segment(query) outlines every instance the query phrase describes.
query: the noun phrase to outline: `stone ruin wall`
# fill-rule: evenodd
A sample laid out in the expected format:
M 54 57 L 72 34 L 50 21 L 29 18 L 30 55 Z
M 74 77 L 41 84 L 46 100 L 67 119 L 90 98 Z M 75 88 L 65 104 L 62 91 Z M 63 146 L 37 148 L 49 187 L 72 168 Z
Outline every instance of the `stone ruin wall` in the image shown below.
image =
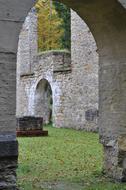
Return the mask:
M 37 19 L 34 10 L 32 10 L 27 17 L 20 35 L 17 62 L 17 116 L 32 116 L 36 115 L 39 116 L 35 112 L 35 94 L 37 85 L 41 79 L 47 79 L 51 86 L 53 95 L 53 122 L 54 126 L 58 127 L 62 127 L 78 129 L 83 129 L 91 131 L 97 131 L 98 107 L 98 56 L 96 51 L 97 49 L 96 44 L 92 35 L 87 26 L 75 12 L 71 10 L 71 55 L 67 52 L 58 52 L 54 51 L 50 52 L 45 52 L 41 54 L 37 55 Z M 40 114 L 43 116 L 43 113 Z
M 98 57 L 96 44 L 94 39 L 89 29 L 82 19 L 73 11 L 71 11 L 71 61 L 72 73 L 65 79 L 63 84 L 64 94 L 63 101 L 62 105 L 64 106 L 63 117 L 63 122 L 62 126 L 78 129 L 95 130 L 97 130 L 98 108 Z
M 16 90 L 17 96 L 16 94 L 17 99 L 16 104 L 16 115 L 19 116 L 28 115 L 28 116 L 32 114 L 31 108 L 28 107 L 30 103 L 29 100 L 33 101 L 32 100 L 32 97 L 30 91 L 32 85 L 33 73 L 32 67 L 34 58 L 37 54 L 37 18 L 34 9 L 32 9 L 27 16 L 22 28 L 21 32 L 19 36 L 19 41 L 17 59 L 17 92 Z M 30 107 L 32 107 L 32 105 L 30 106 Z

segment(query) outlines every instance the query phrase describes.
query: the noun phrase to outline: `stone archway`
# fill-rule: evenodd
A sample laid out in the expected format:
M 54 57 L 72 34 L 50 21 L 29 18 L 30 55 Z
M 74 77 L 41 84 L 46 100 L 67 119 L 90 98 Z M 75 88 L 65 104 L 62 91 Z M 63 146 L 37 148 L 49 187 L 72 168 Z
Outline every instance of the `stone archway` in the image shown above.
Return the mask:
M 49 83 L 46 79 L 42 79 L 42 81 L 41 79 L 37 85 L 35 93 L 35 99 L 34 97 L 35 103 L 34 107 L 35 111 L 35 116 L 42 117 L 43 117 L 43 120 L 44 124 L 48 124 L 52 122 L 52 112 L 53 102 L 52 95 L 52 91 L 51 87 Z
M 126 100 L 126 79 L 125 70 L 126 66 L 125 62 L 126 58 L 126 18 L 126 12 L 123 6 L 117 0 L 93 0 L 95 1 L 87 0 L 62 0 L 62 2 L 78 12 L 79 15 L 86 21 L 92 32 L 97 43 L 100 59 L 100 69 L 99 73 L 100 79 L 100 101 L 100 115 L 99 124 L 101 141 L 104 147 L 105 155 L 105 169 L 107 174 L 112 177 L 121 181 L 126 181 L 125 162 L 125 154 L 126 150 L 125 146 L 126 128 L 125 106 Z M 1 108 L 0 111 L 1 118 L 0 119 L 0 157 L 5 159 L 1 159 L 2 169 L 2 173 L 0 186 L 7 190 L 8 186 L 10 190 L 15 188 L 15 169 L 17 164 L 18 150 L 15 132 L 16 128 L 15 117 L 16 101 L 16 57 L 18 38 L 21 27 L 28 12 L 34 4 L 34 0 L 16 0 L 12 1 L 6 0 L 0 0 L 0 7 L 0 58 L 1 62 L 0 67 L 1 76 L 0 101 Z M 3 176 L 7 176 L 7 180 L 3 177 Z M 8 167 L 12 164 L 13 167 Z M 121 2 L 125 5 L 124 1 Z

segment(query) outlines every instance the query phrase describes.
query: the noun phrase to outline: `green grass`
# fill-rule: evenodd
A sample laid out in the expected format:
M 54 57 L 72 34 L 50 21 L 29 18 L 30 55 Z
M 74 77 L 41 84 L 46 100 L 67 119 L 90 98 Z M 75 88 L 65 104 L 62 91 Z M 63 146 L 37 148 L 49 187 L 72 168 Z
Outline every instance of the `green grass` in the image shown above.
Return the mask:
M 126 190 L 126 185 L 124 184 L 113 183 L 102 176 L 102 147 L 99 143 L 97 134 L 84 132 L 80 131 L 76 131 L 71 129 L 58 129 L 50 127 L 47 127 L 49 133 L 49 137 L 29 138 L 19 138 L 19 167 L 17 171 L 18 175 L 18 182 L 20 189 L 29 190 L 44 190 L 48 189 L 59 190 L 66 190 L 69 184 L 75 183 L 75 187 L 78 183 L 76 190 Z M 49 187 L 50 185 L 55 183 L 59 183 L 58 189 Z M 71 188 L 68 189 L 74 190 L 71 184 Z M 66 184 L 66 187 L 61 187 Z

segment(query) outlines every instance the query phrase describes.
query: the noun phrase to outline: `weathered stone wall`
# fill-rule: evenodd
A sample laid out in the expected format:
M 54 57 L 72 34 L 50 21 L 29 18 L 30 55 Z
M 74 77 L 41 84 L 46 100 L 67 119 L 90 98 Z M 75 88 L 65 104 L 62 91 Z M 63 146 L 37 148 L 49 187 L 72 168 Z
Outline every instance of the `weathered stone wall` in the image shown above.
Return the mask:
M 23 115 L 28 112 L 28 101 L 27 97 L 29 94 L 29 89 L 27 89 L 27 85 L 24 84 L 24 80 L 22 80 L 24 77 L 27 78 L 31 78 L 33 74 L 32 68 L 33 60 L 37 53 L 37 17 L 35 13 L 35 9 L 33 7 L 32 9 L 27 16 L 22 28 L 21 32 L 19 36 L 19 41 L 17 57 L 17 107 L 16 105 L 17 111 L 16 110 L 18 116 L 22 115 L 22 113 L 24 113 Z M 32 85 L 32 80 L 29 79 L 29 85 Z M 30 114 L 31 116 L 31 113 L 28 113 L 28 115 Z M 31 97 L 28 98 L 31 99 Z M 26 75 L 27 77 L 25 77 Z
M 97 42 L 99 57 L 99 79 L 99 108 L 100 112 L 99 119 L 100 137 L 104 147 L 105 155 L 105 170 L 107 175 L 115 179 L 122 181 L 126 181 L 126 169 L 125 164 L 126 160 L 125 152 L 126 154 L 126 112 L 125 108 L 126 98 L 126 62 L 125 64 L 126 56 L 126 11 L 123 5 L 125 5 L 125 0 L 115 1 L 117 0 L 101 0 L 103 1 L 95 0 L 96 1 L 88 0 L 60 0 L 64 3 L 78 12 L 87 23 L 91 30 Z M 20 29 L 28 12 L 35 2 L 34 0 L 0 0 L 0 56 L 1 60 L 0 69 L 1 73 L 0 78 L 0 116 L 0 152 L 1 176 L 0 185 L 1 189 L 17 189 L 15 185 L 15 171 L 16 161 L 11 162 L 11 158 L 13 159 L 18 156 L 15 134 L 16 127 L 15 122 L 15 110 L 16 106 L 15 102 L 16 92 L 15 86 L 16 78 L 16 58 L 18 38 Z
M 42 111 L 40 115 L 40 109 L 36 109 L 36 102 L 35 97 L 36 99 L 37 86 L 42 79 L 46 79 L 49 83 L 51 87 L 52 91 L 53 99 L 53 111 L 52 109 L 53 115 L 53 121 L 55 125 L 56 119 L 56 117 L 59 113 L 59 107 L 60 107 L 64 106 L 59 102 L 61 102 L 60 97 L 63 93 L 62 88 L 63 79 L 61 77 L 61 73 L 60 76 L 61 80 L 56 78 L 57 74 L 55 73 L 59 73 L 59 70 L 62 69 L 63 71 L 62 67 L 57 67 L 58 63 L 60 62 L 62 66 L 62 60 L 67 60 L 67 62 L 65 63 L 70 63 L 70 58 L 70 54 L 66 52 L 55 52 L 51 51 L 53 52 L 47 52 L 36 56 L 32 65 L 32 71 L 33 71 L 32 75 L 25 75 L 21 76 L 20 80 L 20 84 L 19 89 L 20 87 L 20 92 L 22 96 L 16 97 L 22 102 L 18 109 L 17 110 L 17 116 L 35 116 L 33 115 L 44 117 L 43 119 L 47 124 L 47 117 L 45 114 L 46 110 L 46 108 L 44 114 Z M 44 106 L 44 104 L 42 104 L 38 106 Z M 68 69 L 69 67 L 70 64 L 68 64 Z M 64 71 L 67 72 L 69 71 Z M 37 112 L 35 111 L 38 110 Z
M 23 27 L 20 37 L 18 53 L 17 70 L 18 79 L 17 98 L 17 115 L 19 116 L 32 115 L 43 116 L 44 121 L 47 121 L 45 114 L 41 112 L 41 114 L 36 112 L 36 107 L 35 103 L 36 95 L 36 87 L 40 80 L 44 79 L 48 80 L 49 84 L 51 85 L 53 97 L 53 122 L 54 126 L 59 127 L 63 127 L 70 128 L 91 130 L 96 131 L 97 129 L 98 107 L 98 56 L 96 52 L 96 44 L 92 35 L 87 26 L 75 12 L 71 10 L 71 54 L 63 51 L 61 52 L 47 52 L 37 55 L 37 46 L 35 40 L 32 43 L 31 39 L 37 39 L 36 20 L 35 12 L 33 10 L 28 16 Z M 44 106 L 44 104 L 40 106 Z
M 78 129 L 95 130 L 97 129 L 97 125 L 98 101 L 98 56 L 96 50 L 97 50 L 95 41 L 89 29 L 82 19 L 73 11 L 71 11 L 71 65 L 72 71 L 70 75 L 68 76 L 63 76 L 64 78 L 63 86 L 62 87 L 64 90 L 62 101 L 63 109 L 63 120 L 61 126 L 73 128 Z M 60 126 L 60 120 L 59 122 L 58 126 L 59 124 Z

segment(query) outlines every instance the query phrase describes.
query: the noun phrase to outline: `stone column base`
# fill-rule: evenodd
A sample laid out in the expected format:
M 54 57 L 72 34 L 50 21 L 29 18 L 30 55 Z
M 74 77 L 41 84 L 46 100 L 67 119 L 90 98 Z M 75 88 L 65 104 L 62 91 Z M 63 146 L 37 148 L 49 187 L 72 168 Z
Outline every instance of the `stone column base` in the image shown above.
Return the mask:
M 0 141 L 0 190 L 16 190 L 18 189 L 16 185 L 16 171 L 18 163 L 18 144 L 16 140 L 10 140 L 6 141 Z
M 120 136 L 119 138 L 111 140 L 110 139 L 105 141 L 106 140 L 103 140 L 101 141 L 103 145 L 104 149 L 104 166 L 103 171 L 105 175 L 120 182 L 126 182 L 126 136 Z

